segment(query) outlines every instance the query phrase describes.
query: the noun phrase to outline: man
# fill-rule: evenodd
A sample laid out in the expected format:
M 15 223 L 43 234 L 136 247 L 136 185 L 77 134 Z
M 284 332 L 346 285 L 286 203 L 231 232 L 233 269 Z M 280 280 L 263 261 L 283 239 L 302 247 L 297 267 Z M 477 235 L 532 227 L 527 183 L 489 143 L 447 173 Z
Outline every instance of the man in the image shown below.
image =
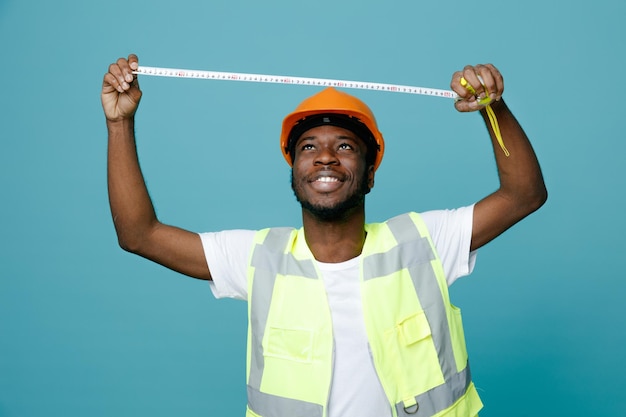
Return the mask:
M 493 65 L 468 66 L 452 75 L 451 88 L 461 97 L 454 105 L 459 112 L 478 111 L 486 122 L 494 148 L 500 181 L 500 189 L 471 206 L 452 210 L 402 214 L 383 223 L 365 224 L 365 196 L 374 185 L 374 176 L 384 152 L 384 142 L 370 109 L 359 99 L 334 89 L 326 89 L 303 101 L 284 121 L 281 141 L 284 157 L 292 167 L 292 188 L 302 207 L 303 227 L 197 234 L 158 222 L 139 167 L 134 138 L 134 115 L 142 95 L 132 70 L 138 67 L 138 59 L 134 54 L 111 65 L 103 80 L 102 101 L 108 128 L 108 180 L 111 211 L 121 247 L 187 275 L 210 281 L 215 296 L 249 300 L 248 362 L 247 371 L 248 399 L 247 416 L 279 417 L 284 416 L 475 416 L 482 406 L 471 379 L 459 311 L 449 301 L 447 287 L 458 277 L 472 272 L 474 252 L 546 202 L 547 194 L 537 160 L 526 135 L 502 99 L 504 86 L 501 74 Z M 510 155 L 503 153 L 486 109 L 488 103 Z

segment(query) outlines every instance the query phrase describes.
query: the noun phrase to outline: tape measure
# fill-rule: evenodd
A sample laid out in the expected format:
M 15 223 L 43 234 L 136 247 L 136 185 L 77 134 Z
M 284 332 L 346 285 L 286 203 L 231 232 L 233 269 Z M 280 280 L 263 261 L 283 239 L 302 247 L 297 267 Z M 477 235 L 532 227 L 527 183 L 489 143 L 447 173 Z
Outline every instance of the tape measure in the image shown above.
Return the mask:
M 151 76 L 213 80 L 234 81 L 281 84 L 358 89 L 422 95 L 447 98 L 458 99 L 459 97 L 454 91 L 447 90 L 392 84 L 357 81 L 316 78 L 276 75 L 251 74 L 247 73 L 224 72 L 180 69 L 140 66 L 132 73 Z
M 358 89 L 422 95 L 447 98 L 458 100 L 459 96 L 454 91 L 413 86 L 357 81 L 342 80 L 275 75 L 209 71 L 140 66 L 132 73 L 151 76 L 198 79 L 282 84 Z M 485 105 L 493 131 L 499 143 L 507 158 L 510 154 L 504 144 L 495 115 L 487 100 L 479 104 Z M 476 93 L 463 77 L 462 84 L 469 92 Z

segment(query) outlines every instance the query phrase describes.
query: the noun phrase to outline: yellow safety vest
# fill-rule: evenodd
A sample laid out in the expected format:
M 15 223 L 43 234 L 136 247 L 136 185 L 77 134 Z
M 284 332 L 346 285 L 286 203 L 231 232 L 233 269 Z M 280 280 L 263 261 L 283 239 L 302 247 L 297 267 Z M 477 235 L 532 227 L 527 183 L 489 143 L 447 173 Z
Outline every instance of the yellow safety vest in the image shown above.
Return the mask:
M 483 407 L 471 379 L 460 311 L 450 303 L 447 285 L 442 266 L 425 225 L 418 213 L 408 213 L 391 219 L 386 222 L 365 225 L 367 236 L 360 261 L 361 292 L 366 331 L 375 368 L 389 402 L 393 416 L 420 417 L 473 417 Z M 326 417 L 328 400 L 332 377 L 334 343 L 331 316 L 323 281 L 305 240 L 303 229 L 273 228 L 257 232 L 248 270 L 249 315 L 247 377 L 248 404 L 246 417 Z

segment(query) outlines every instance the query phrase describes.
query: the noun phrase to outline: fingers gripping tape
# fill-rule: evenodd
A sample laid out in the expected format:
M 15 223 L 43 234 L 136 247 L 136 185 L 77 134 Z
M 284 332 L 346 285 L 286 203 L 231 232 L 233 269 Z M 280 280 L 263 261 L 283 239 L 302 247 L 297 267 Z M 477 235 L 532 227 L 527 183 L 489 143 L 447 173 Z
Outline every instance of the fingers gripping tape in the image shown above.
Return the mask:
M 476 96 L 476 101 L 481 105 L 486 105 L 485 109 L 489 119 L 492 130 L 501 148 L 506 156 L 510 156 L 510 152 L 508 150 L 505 145 L 500 131 L 498 122 L 495 113 L 490 105 L 491 99 L 487 96 L 481 99 Z M 464 77 L 461 77 L 460 84 L 468 91 L 472 94 L 476 95 L 476 91 L 467 81 Z

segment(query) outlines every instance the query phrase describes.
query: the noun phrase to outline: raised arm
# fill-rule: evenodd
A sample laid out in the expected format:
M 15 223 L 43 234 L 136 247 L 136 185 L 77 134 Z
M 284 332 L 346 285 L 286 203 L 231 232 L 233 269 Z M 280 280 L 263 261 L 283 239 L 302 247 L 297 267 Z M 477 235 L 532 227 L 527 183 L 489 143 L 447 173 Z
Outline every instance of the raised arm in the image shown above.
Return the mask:
M 108 182 L 109 200 L 114 224 L 120 246 L 126 250 L 144 257 L 189 276 L 201 279 L 211 279 L 204 255 L 201 241 L 197 234 L 178 228 L 166 225 L 158 221 L 139 165 L 136 148 L 134 130 L 134 116 L 142 95 L 136 76 L 131 73 L 139 65 L 136 55 L 130 55 L 127 59 L 121 58 L 111 65 L 103 80 L 101 98 L 108 131 Z
M 547 192 L 538 161 L 528 138 L 518 122 L 502 99 L 504 88 L 502 75 L 492 64 L 467 66 L 461 71 L 454 73 L 450 87 L 462 98 L 454 104 L 459 112 L 479 111 L 487 126 L 494 149 L 500 184 L 498 190 L 478 202 L 474 209 L 473 228 L 471 249 L 475 250 L 491 241 L 516 223 L 542 206 L 547 198 Z M 505 155 L 498 142 L 487 113 L 486 104 L 489 104 L 496 118 L 504 144 L 509 152 L 509 156 Z M 469 86 L 463 84 L 467 82 Z

